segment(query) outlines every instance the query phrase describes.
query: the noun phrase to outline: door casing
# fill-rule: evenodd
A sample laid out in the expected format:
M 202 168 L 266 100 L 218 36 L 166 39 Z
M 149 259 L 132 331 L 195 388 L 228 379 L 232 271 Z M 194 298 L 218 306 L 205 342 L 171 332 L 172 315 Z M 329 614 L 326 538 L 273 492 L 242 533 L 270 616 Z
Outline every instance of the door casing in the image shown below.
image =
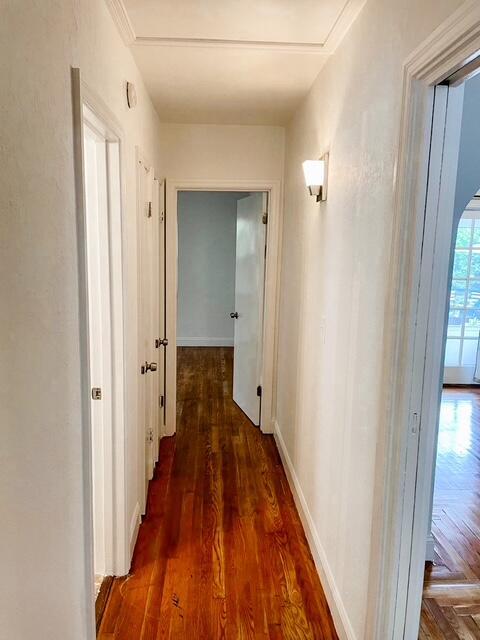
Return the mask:
M 274 410 L 276 389 L 275 385 L 277 361 L 278 289 L 280 270 L 281 236 L 282 230 L 280 211 L 281 183 L 277 181 L 234 180 L 230 181 L 214 180 L 179 180 L 166 178 L 166 336 L 169 342 L 166 353 L 166 404 L 165 435 L 173 435 L 176 430 L 176 382 L 177 364 L 176 351 L 177 329 L 177 303 L 178 269 L 177 259 L 178 243 L 178 191 L 211 191 L 264 192 L 268 193 L 268 203 L 267 247 L 265 269 L 264 324 L 263 329 L 262 370 L 261 378 L 262 382 L 261 422 L 260 427 L 263 433 L 273 433 L 275 420 Z
M 124 234 L 123 216 L 125 197 L 125 186 L 122 180 L 122 171 L 125 163 L 123 130 L 116 118 L 99 96 L 82 81 L 79 68 L 71 68 L 72 87 L 73 133 L 75 168 L 75 186 L 77 229 L 77 260 L 78 268 L 81 378 L 82 440 L 83 480 L 84 490 L 85 586 L 86 601 L 82 604 L 86 613 L 88 625 L 88 640 L 95 639 L 95 620 L 93 596 L 94 573 L 93 558 L 93 518 L 91 400 L 91 389 L 89 353 L 86 209 L 83 142 L 84 138 L 83 126 L 86 109 L 92 114 L 93 123 L 111 144 L 116 146 L 118 153 L 112 155 L 109 164 L 109 180 L 119 183 L 119 189 L 115 189 L 115 194 L 110 191 L 109 216 L 112 359 L 112 428 L 110 436 L 110 445 L 106 450 L 106 468 L 111 469 L 105 480 L 109 485 L 108 494 L 114 496 L 110 518 L 111 541 L 107 543 L 111 550 L 111 574 L 124 575 L 129 571 L 130 557 L 126 511 L 125 442 L 125 410 L 124 295 L 124 268 L 123 247 L 126 241 Z
M 433 184 L 429 179 L 430 157 L 443 147 L 444 140 L 432 136 L 435 88 L 480 53 L 480 5 L 468 0 L 410 55 L 404 65 L 402 112 L 396 178 L 388 300 L 386 305 L 383 370 L 383 403 L 380 423 L 385 425 L 378 442 L 372 535 L 372 552 L 365 637 L 377 640 L 412 640 L 417 637 L 432 483 L 438 412 L 438 391 L 442 368 L 442 339 L 444 328 L 452 223 L 448 216 L 448 196 L 445 192 L 456 173 L 455 132 L 448 125 L 447 118 L 458 116 L 458 92 L 441 86 L 438 95 L 444 102 L 445 135 L 452 135 L 450 152 L 440 168 L 441 180 L 437 186 L 434 203 L 427 191 Z M 428 246 L 423 245 L 424 237 L 429 239 Z M 453 110 L 447 109 L 448 99 Z

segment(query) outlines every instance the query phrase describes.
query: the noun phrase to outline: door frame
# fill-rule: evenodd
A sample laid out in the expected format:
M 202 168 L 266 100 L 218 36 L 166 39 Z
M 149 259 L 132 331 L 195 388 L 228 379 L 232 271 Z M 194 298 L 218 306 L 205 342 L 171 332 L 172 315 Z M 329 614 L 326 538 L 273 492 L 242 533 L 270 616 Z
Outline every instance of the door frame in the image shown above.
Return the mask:
M 432 186 L 429 174 L 431 153 L 440 140 L 431 137 L 434 114 L 434 95 L 436 86 L 475 58 L 480 51 L 480 7 L 475 0 L 468 0 L 442 24 L 409 56 L 404 65 L 400 135 L 397 161 L 390 269 L 384 327 L 390 328 L 384 335 L 381 422 L 386 427 L 379 437 L 372 540 L 373 553 L 370 562 L 370 582 L 365 636 L 380 640 L 410 640 L 417 638 L 433 474 L 441 367 L 441 354 L 438 346 L 443 336 L 448 287 L 449 255 L 441 257 L 441 248 L 452 242 L 451 222 L 441 225 L 447 199 L 437 183 L 437 206 L 428 212 L 427 188 Z M 451 180 L 453 154 L 442 165 L 443 179 Z M 424 222 L 432 225 L 432 237 L 424 248 Z M 435 304 L 441 304 L 441 313 L 431 313 Z M 432 377 L 429 366 L 437 366 Z
M 260 429 L 264 433 L 274 433 L 276 390 L 275 386 L 277 362 L 278 310 L 279 279 L 280 273 L 281 235 L 282 229 L 280 211 L 281 185 L 280 181 L 232 180 L 183 180 L 167 178 L 165 227 L 166 241 L 166 336 L 172 348 L 167 347 L 166 406 L 165 435 L 173 435 L 176 430 L 176 386 L 177 364 L 176 351 L 177 329 L 178 245 L 178 191 L 243 192 L 268 192 L 268 216 L 266 266 L 265 271 L 264 320 L 262 342 L 262 395 Z
M 77 230 L 77 262 L 79 286 L 80 357 L 81 365 L 82 450 L 83 480 L 84 489 L 85 563 L 86 594 L 93 594 L 94 573 L 93 556 L 92 428 L 90 415 L 91 391 L 89 351 L 86 210 L 84 164 L 84 107 L 88 108 L 102 125 L 108 141 L 118 145 L 118 162 L 110 176 L 119 181 L 119 196 L 109 209 L 109 218 L 112 356 L 112 427 L 105 453 L 105 469 L 110 470 L 105 475 L 106 491 L 113 497 L 108 526 L 110 532 L 109 541 L 112 575 L 126 575 L 130 566 L 130 556 L 126 507 L 126 444 L 125 404 L 126 374 L 125 363 L 125 269 L 123 249 L 126 243 L 124 224 L 125 185 L 123 178 L 123 169 L 125 165 L 123 129 L 114 115 L 96 93 L 82 80 L 80 68 L 71 68 L 72 87 L 73 135 L 75 170 L 75 187 Z M 86 603 L 86 609 L 91 637 L 96 637 L 93 595 Z

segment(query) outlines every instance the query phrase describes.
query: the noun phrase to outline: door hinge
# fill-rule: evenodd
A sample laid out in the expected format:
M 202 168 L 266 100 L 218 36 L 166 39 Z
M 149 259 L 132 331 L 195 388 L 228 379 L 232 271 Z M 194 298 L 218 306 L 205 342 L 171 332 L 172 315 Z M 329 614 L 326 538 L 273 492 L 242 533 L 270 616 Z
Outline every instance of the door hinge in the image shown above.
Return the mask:
M 262 386 L 260 385 L 258 386 L 257 387 L 257 395 L 258 397 L 262 397 Z
M 152 217 L 152 203 L 150 200 L 147 204 L 147 217 L 150 218 Z
M 162 408 L 164 407 L 164 397 L 165 396 L 161 395 L 159 397 L 159 407 Z
M 147 442 L 153 443 L 154 436 L 153 434 L 153 430 L 154 429 L 151 428 L 147 429 L 147 436 L 146 438 Z
M 165 212 L 163 211 L 161 211 L 160 214 L 160 222 L 163 223 L 164 221 Z
M 263 196 L 263 204 L 264 210 L 262 216 L 262 223 L 266 225 L 268 224 L 269 210 L 269 196 L 266 192 Z

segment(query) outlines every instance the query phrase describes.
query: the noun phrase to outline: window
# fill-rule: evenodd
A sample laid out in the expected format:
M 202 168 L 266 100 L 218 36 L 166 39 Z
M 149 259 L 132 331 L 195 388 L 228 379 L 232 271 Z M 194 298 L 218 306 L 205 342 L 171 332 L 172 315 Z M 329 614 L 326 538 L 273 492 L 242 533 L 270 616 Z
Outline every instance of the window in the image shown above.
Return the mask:
M 456 240 L 449 313 L 445 361 L 445 367 L 470 367 L 475 366 L 478 340 L 480 332 L 480 211 L 475 211 L 473 207 L 476 203 L 472 201 L 472 207 L 467 209 L 460 220 Z

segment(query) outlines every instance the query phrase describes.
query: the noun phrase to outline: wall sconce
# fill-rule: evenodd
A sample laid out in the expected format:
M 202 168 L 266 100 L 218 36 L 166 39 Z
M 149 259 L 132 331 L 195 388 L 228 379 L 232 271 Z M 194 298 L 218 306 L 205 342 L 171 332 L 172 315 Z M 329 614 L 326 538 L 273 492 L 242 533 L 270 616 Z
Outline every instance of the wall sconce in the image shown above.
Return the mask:
M 327 200 L 327 187 L 328 165 L 328 152 L 318 160 L 307 160 L 302 163 L 306 186 L 308 187 L 310 195 L 316 196 L 316 202 Z

